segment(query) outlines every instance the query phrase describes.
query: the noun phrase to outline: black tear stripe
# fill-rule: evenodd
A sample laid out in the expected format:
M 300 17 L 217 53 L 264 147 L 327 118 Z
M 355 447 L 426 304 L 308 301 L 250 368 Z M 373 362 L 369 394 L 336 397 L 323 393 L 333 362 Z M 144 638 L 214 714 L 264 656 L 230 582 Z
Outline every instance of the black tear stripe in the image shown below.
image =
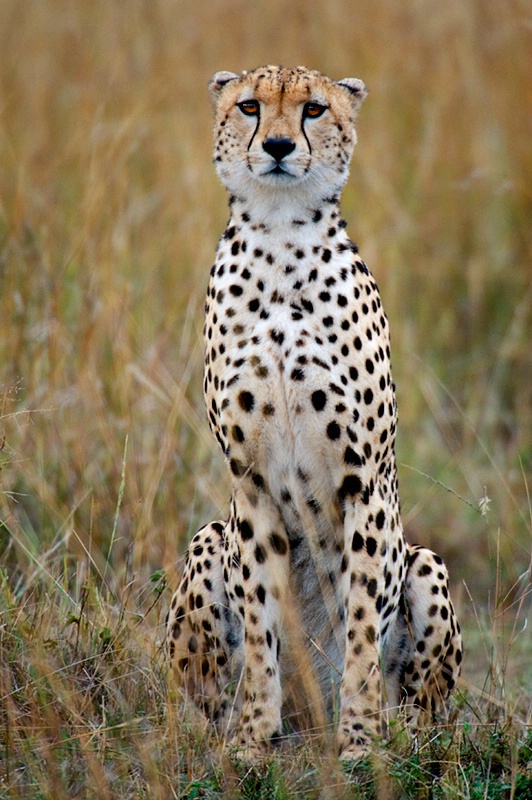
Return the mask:
M 259 108 L 259 112 L 257 115 L 257 122 L 256 127 L 250 140 L 247 150 L 249 151 L 253 143 L 255 137 L 258 131 L 260 124 L 260 105 Z
M 301 129 L 301 130 L 307 143 L 309 151 L 309 154 L 312 155 L 312 148 L 304 127 L 304 119 L 302 116 Z

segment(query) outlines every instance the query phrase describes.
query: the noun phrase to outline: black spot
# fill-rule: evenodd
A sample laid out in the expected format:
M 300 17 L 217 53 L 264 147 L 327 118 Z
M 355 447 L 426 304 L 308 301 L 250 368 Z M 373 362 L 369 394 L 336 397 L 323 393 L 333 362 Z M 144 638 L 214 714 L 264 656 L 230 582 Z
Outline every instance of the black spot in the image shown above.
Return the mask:
M 325 392 L 321 390 L 316 390 L 318 391 L 313 392 L 311 396 L 311 401 L 313 406 L 317 411 L 321 411 L 325 407 L 327 399 Z
M 257 563 L 262 564 L 266 559 L 266 553 L 265 549 L 262 545 L 258 544 L 257 543 L 254 553 Z
M 349 496 L 351 497 L 357 494 L 361 491 L 362 487 L 360 479 L 355 475 L 346 475 L 339 490 L 339 497 L 340 501 L 346 500 L 344 499 Z
M 236 459 L 230 459 L 229 464 L 232 473 L 237 477 L 242 477 L 246 473 L 247 469 L 246 465 L 240 461 Z
M 244 519 L 239 523 L 240 532 L 241 536 L 244 541 L 252 539 L 254 535 L 253 527 L 251 525 L 248 521 Z
M 260 584 L 257 588 L 256 592 L 257 598 L 261 604 L 265 604 L 266 591 L 264 587 Z
M 253 473 L 252 476 L 252 480 L 255 486 L 259 489 L 263 490 L 265 487 L 265 482 L 263 476 L 258 473 Z
M 240 443 L 244 441 L 244 434 L 242 430 L 238 425 L 234 425 L 232 429 L 232 433 L 233 437 L 236 441 Z
M 309 479 L 309 475 L 299 466 L 297 470 L 297 474 L 299 479 L 303 482 L 306 483 Z
M 366 542 L 366 548 L 368 555 L 372 557 L 375 553 L 377 548 L 377 544 L 376 540 L 372 537 L 367 537 Z
M 352 544 L 351 546 L 353 551 L 360 551 L 364 545 L 364 541 L 362 537 L 359 532 L 355 531 L 352 540 Z
M 284 538 L 275 532 L 272 532 L 269 537 L 269 541 L 274 551 L 275 552 L 280 555 L 285 555 L 287 551 L 287 544 Z
M 253 394 L 248 391 L 242 391 L 238 396 L 238 401 L 241 408 L 245 411 L 249 413 L 253 410 L 255 402 Z
M 327 434 L 330 439 L 334 440 L 338 439 L 341 435 L 341 431 L 340 427 L 337 422 L 333 420 L 328 424 L 327 429 Z
M 362 460 L 360 456 L 348 445 L 344 453 L 344 461 L 348 464 L 355 466 L 362 466 Z
M 375 521 L 378 530 L 382 530 L 384 526 L 385 522 L 385 516 L 384 512 L 381 508 L 376 516 Z

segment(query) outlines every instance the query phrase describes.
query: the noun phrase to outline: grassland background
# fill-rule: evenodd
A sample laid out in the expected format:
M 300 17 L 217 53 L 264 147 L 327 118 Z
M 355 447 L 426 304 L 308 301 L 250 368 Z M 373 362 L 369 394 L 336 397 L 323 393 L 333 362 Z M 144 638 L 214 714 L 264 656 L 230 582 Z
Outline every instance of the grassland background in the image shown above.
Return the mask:
M 378 281 L 392 331 L 392 357 L 400 414 L 398 453 L 402 507 L 408 538 L 436 548 L 446 559 L 467 638 L 463 691 L 490 707 L 474 713 L 484 722 L 531 721 L 532 679 L 530 632 L 524 628 L 530 604 L 532 424 L 532 6 L 524 0 L 412 0 L 220 1 L 0 0 L 0 41 L 0 719 L 5 755 L 0 757 L 0 789 L 12 796 L 98 796 L 170 796 L 166 778 L 182 797 L 206 790 L 196 773 L 203 740 L 183 743 L 183 729 L 166 727 L 164 666 L 160 646 L 168 588 L 176 583 L 176 560 L 194 529 L 226 510 L 230 485 L 206 422 L 201 394 L 203 297 L 216 243 L 226 221 L 226 201 L 211 164 L 211 119 L 206 83 L 216 69 L 240 70 L 265 63 L 306 64 L 335 77 L 360 76 L 371 89 L 358 124 L 359 141 L 343 203 L 348 229 Z

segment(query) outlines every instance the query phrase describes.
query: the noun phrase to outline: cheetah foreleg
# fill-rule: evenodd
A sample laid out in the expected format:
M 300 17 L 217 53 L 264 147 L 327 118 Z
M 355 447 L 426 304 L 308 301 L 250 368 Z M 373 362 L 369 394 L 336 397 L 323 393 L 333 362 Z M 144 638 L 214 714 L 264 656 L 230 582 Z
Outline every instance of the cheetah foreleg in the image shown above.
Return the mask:
M 380 622 L 379 600 L 384 590 L 384 560 L 376 543 L 379 538 L 374 525 L 375 512 L 371 513 L 371 506 L 358 505 L 347 508 L 345 518 L 344 568 L 343 581 L 346 611 L 346 629 L 344 669 L 340 692 L 340 714 L 338 734 L 340 757 L 344 760 L 355 760 L 367 753 L 372 739 L 381 734 L 381 674 L 379 658 Z
M 251 487 L 239 487 L 234 496 L 234 509 L 240 554 L 240 562 L 236 573 L 242 577 L 242 585 L 235 583 L 233 591 L 240 601 L 238 611 L 243 620 L 246 633 L 244 644 L 244 701 L 235 737 L 235 743 L 240 754 L 250 758 L 260 755 L 269 742 L 281 734 L 281 717 L 282 697 L 280 667 L 280 650 L 283 621 L 282 612 L 288 585 L 288 547 L 278 510 L 266 493 L 253 494 Z

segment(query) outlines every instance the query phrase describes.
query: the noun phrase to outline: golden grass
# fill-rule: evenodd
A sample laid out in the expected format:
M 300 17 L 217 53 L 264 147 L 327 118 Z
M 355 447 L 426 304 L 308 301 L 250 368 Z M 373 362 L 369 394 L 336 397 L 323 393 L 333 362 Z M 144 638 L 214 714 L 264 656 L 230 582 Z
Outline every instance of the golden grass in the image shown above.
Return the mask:
M 98 586 L 96 642 L 109 615 L 149 608 L 150 574 L 162 568 L 175 583 L 175 563 L 192 531 L 226 507 L 230 485 L 206 422 L 201 391 L 203 296 L 215 245 L 226 218 L 226 201 L 210 163 L 211 123 L 206 81 L 215 70 L 251 68 L 262 63 L 303 63 L 337 77 L 363 77 L 371 92 L 359 118 L 359 143 L 343 205 L 350 232 L 378 280 L 390 321 L 400 417 L 398 452 L 403 512 L 410 538 L 434 547 L 447 559 L 466 630 L 466 680 L 522 717 L 532 694 L 528 630 L 518 636 L 530 607 L 531 510 L 527 491 L 532 471 L 532 283 L 531 12 L 525 0 L 451 0 L 447 3 L 331 0 L 324 2 L 160 0 L 115 3 L 102 0 L 4 0 L 0 7 L 0 563 L 16 624 L 43 621 L 42 638 L 28 633 L 37 673 L 49 657 L 48 639 L 75 656 L 69 613 L 79 617 L 84 587 Z M 74 712 L 81 684 L 62 673 L 50 685 L 52 694 L 73 693 L 64 715 L 86 729 L 85 759 L 97 785 L 105 783 L 83 710 Z M 141 675 L 162 668 L 155 638 L 162 611 L 148 613 L 132 662 Z M 163 693 L 159 679 L 150 674 L 152 713 Z M 501 666 L 490 675 L 498 688 L 481 684 L 494 661 Z M 154 747 L 163 748 L 165 726 L 161 723 Z M 479 500 L 491 499 L 488 514 L 479 513 Z M 141 747 L 138 759 L 157 766 Z

